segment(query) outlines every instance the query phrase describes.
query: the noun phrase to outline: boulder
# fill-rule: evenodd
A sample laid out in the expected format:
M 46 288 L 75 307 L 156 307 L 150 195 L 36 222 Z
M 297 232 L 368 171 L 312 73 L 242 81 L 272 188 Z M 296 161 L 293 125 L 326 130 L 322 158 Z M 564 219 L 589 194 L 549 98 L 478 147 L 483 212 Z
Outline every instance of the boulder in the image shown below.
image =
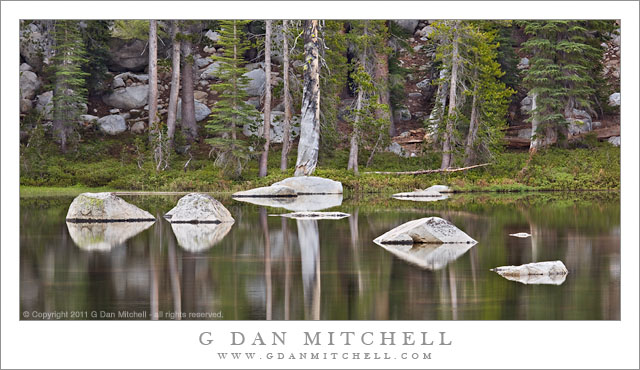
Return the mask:
M 427 25 L 420 29 L 415 32 L 414 35 L 415 36 L 422 39 L 423 38 L 430 38 L 435 30 L 435 28 Z
M 229 232 L 233 226 L 233 222 L 223 222 L 217 224 L 209 223 L 203 224 L 175 223 L 171 223 L 171 227 L 176 238 L 178 245 L 188 252 L 196 253 L 206 251 L 221 241 Z
M 155 221 L 153 215 L 125 201 L 112 193 L 106 192 L 101 193 L 83 193 L 76 197 L 72 202 L 67 213 L 66 218 L 66 222 L 79 222 L 83 223 L 100 222 L 132 222 Z
M 84 115 L 80 115 L 80 122 L 86 125 L 89 125 L 94 123 L 98 121 L 99 117 L 92 115 L 86 114 L 82 114 Z
M 620 106 L 621 102 L 621 95 L 619 92 L 615 92 L 617 93 L 614 93 L 609 96 L 608 103 L 611 106 Z
M 204 104 L 199 101 L 195 100 L 194 105 L 195 111 L 195 116 L 197 123 L 207 118 L 211 114 L 211 110 Z M 180 97 L 178 101 L 177 114 L 177 119 L 181 119 L 182 102 Z M 195 99 L 195 93 L 193 98 Z
M 133 82 L 147 84 L 149 80 L 149 78 L 148 74 L 137 74 L 129 72 L 125 72 L 119 74 L 114 77 L 114 81 L 116 79 L 120 79 L 124 81 L 128 80 L 132 80 Z
M 228 222 L 232 223 L 235 221 L 228 210 L 218 201 L 209 195 L 198 193 L 190 193 L 180 199 L 175 207 L 165 214 L 165 218 L 172 223 L 217 223 Z
M 266 74 L 264 70 L 260 69 L 256 69 L 245 73 L 244 72 L 243 76 L 248 78 L 248 83 L 245 89 L 246 93 L 250 96 L 260 96 L 263 94 L 265 85 L 266 78 Z
M 428 188 L 424 190 L 429 191 L 435 191 L 441 193 L 453 193 L 454 191 L 449 186 L 443 185 L 433 185 Z
M 416 99 L 421 98 L 423 97 L 422 93 L 418 92 L 412 92 L 408 94 L 408 97 L 411 99 Z
M 113 107 L 127 110 L 144 107 L 147 103 L 148 99 L 149 89 L 149 85 L 140 85 L 134 86 L 116 89 L 110 94 L 103 96 L 103 102 L 108 105 Z
M 126 85 L 123 79 L 118 77 L 115 77 L 113 80 L 111 85 L 112 89 L 118 89 L 116 88 L 126 87 Z
M 205 35 L 205 37 L 206 37 L 214 43 L 219 41 L 220 35 L 219 33 L 214 31 L 208 30 Z
M 519 232 L 521 233 L 517 233 L 509 234 L 509 236 L 520 238 L 526 238 L 531 237 L 531 234 L 523 232 Z
M 219 62 L 215 62 L 210 64 L 209 64 L 205 70 L 200 74 L 200 79 L 207 80 L 213 80 L 217 78 L 216 74 L 219 69 L 220 65 L 220 63 Z
M 97 121 L 100 131 L 109 135 L 116 135 L 126 131 L 127 127 L 124 118 L 120 115 L 109 115 L 98 119 Z
M 408 245 L 386 244 L 378 244 L 382 247 L 399 258 L 409 263 L 424 269 L 432 271 L 440 270 L 445 267 L 450 263 L 458 259 L 474 246 L 474 244 L 468 243 L 458 243 L 456 244 L 426 244 Z
M 194 99 L 200 102 L 206 102 L 208 97 L 208 93 L 203 91 L 194 91 Z
M 110 50 L 109 55 L 110 59 L 108 63 L 109 69 L 113 71 L 132 71 L 136 72 L 143 71 L 148 64 L 148 49 L 145 41 L 137 39 L 126 40 L 118 38 L 110 38 L 109 45 Z M 157 43 L 160 48 L 162 43 Z M 159 50 L 158 55 L 162 54 Z
M 621 144 L 621 137 L 619 136 L 612 136 L 614 137 L 610 137 L 607 141 L 611 144 L 617 147 L 619 147 Z
M 131 238 L 152 226 L 154 221 L 144 221 L 142 222 L 103 222 L 99 223 L 67 222 L 67 227 L 71 238 L 76 245 L 81 249 L 89 251 L 93 251 L 106 252 L 117 246 L 123 245 L 125 241 Z
M 282 143 L 284 136 L 284 113 L 277 111 L 271 111 L 270 139 L 271 143 Z M 264 127 L 264 114 L 262 113 L 254 124 L 248 124 L 243 126 L 243 134 L 246 136 L 256 136 L 263 137 Z M 300 131 L 299 124 L 300 120 L 299 116 L 293 116 L 291 120 L 290 133 L 290 140 L 292 140 L 299 135 Z
M 53 54 L 51 39 L 52 39 L 43 25 L 38 21 L 33 21 L 20 30 L 20 46 L 19 44 L 20 54 L 28 64 L 36 71 L 42 71 L 45 64 L 48 64 L 48 60 Z
M 21 72 L 26 71 L 32 71 L 32 67 L 28 64 L 26 63 L 22 63 L 19 68 L 19 69 Z
M 412 119 L 411 113 L 409 109 L 405 107 L 401 107 L 401 108 L 394 110 L 393 114 L 394 116 L 394 120 L 397 121 L 408 121 Z
M 293 219 L 306 220 L 312 220 L 323 219 L 336 220 L 345 218 L 350 216 L 350 214 L 339 212 L 310 212 L 297 212 L 284 214 L 274 215 L 275 216 L 279 216 Z
M 528 58 L 524 57 L 525 58 L 521 58 L 521 59 L 517 66 L 517 69 L 528 69 L 529 67 L 530 62 Z
M 431 82 L 429 78 L 427 78 L 421 81 L 416 84 L 416 87 L 422 90 L 428 89 L 431 85 Z
M 528 114 L 532 109 L 533 101 L 531 97 L 527 96 L 521 100 L 520 105 L 520 109 L 523 114 Z
M 402 146 L 396 142 L 392 142 L 386 149 L 386 151 L 391 152 L 399 156 L 407 158 L 411 155 L 410 154 L 402 148 Z
M 394 23 L 407 32 L 411 34 L 413 34 L 419 22 L 418 20 L 392 20 L 393 24 Z
M 330 194 L 321 196 L 315 195 L 300 195 L 292 197 L 270 197 L 266 196 L 262 197 L 234 197 L 235 200 L 257 205 L 284 209 L 295 212 L 313 212 L 327 209 L 339 206 L 342 204 L 343 196 L 342 194 Z
M 212 59 L 208 58 L 204 58 L 200 57 L 202 58 L 197 58 L 195 61 L 195 66 L 196 64 L 197 68 L 204 68 L 208 66 L 213 62 Z
M 272 186 L 261 187 L 248 190 L 244 191 L 240 191 L 233 194 L 232 197 L 236 198 L 251 197 L 296 197 L 297 195 L 296 191 L 292 188 L 288 186 L 270 185 Z
M 298 195 L 325 194 L 343 194 L 343 188 L 340 182 L 320 177 L 312 176 L 299 176 L 295 177 L 291 177 L 275 183 L 273 185 L 287 186 L 293 188 Z
M 137 121 L 131 126 L 130 131 L 136 134 L 140 134 L 144 132 L 145 128 L 145 126 L 144 122 L 140 121 Z
M 33 107 L 33 103 L 31 100 L 27 99 L 20 99 L 20 113 L 26 113 L 32 109 Z
M 448 221 L 438 217 L 428 217 L 407 222 L 389 231 L 375 239 L 374 242 L 378 244 L 401 244 L 405 245 L 422 244 L 448 244 L 453 243 L 472 244 L 476 244 L 477 242 Z
M 48 91 L 42 94 L 41 94 L 36 97 L 37 102 L 36 103 L 36 110 L 42 114 L 45 120 L 53 120 L 53 91 Z
M 19 84 L 20 88 L 20 92 L 21 98 L 30 100 L 34 98 L 36 91 L 42 86 L 37 76 L 34 72 L 28 71 L 21 71 L 20 74 Z
M 526 264 L 518 266 L 503 266 L 492 269 L 491 270 L 508 279 L 526 284 L 550 284 L 559 285 L 563 283 L 568 273 L 566 266 L 560 261 L 548 261 L 546 262 L 538 262 Z
M 592 131 L 592 121 L 590 116 L 587 112 L 583 110 L 573 109 L 571 117 L 567 117 L 567 121 L 569 122 L 568 131 L 570 136 L 574 136 L 583 133 Z

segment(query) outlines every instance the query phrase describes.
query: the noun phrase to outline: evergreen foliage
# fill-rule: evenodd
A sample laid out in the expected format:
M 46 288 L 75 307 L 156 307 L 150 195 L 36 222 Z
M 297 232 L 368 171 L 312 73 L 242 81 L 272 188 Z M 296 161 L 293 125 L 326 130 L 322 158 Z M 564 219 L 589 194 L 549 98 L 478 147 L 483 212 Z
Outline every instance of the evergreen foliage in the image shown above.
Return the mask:
M 89 94 L 98 94 L 103 92 L 107 89 L 106 80 L 109 76 L 107 66 L 109 58 L 109 47 L 108 43 L 110 38 L 110 25 L 111 21 L 101 20 L 86 20 L 82 35 L 88 61 L 83 66 L 83 71 L 89 74 L 87 81 L 87 86 Z
M 245 62 L 242 56 L 249 49 L 249 43 L 243 30 L 244 26 L 250 22 L 241 20 L 222 20 L 220 24 L 220 37 L 218 43 L 224 50 L 223 55 L 215 55 L 211 57 L 219 66 L 215 74 L 219 81 L 209 87 L 218 93 L 218 100 L 212 110 L 211 118 L 206 125 L 206 127 L 211 136 L 205 141 L 212 146 L 212 152 L 216 152 L 216 159 L 214 163 L 227 173 L 235 176 L 239 176 L 250 157 L 249 147 L 248 143 L 238 139 L 237 131 L 242 129 L 246 125 L 254 125 L 259 117 L 258 113 L 254 107 L 245 102 L 248 96 L 244 88 L 248 85 L 248 78 L 242 74 L 246 73 L 244 66 Z

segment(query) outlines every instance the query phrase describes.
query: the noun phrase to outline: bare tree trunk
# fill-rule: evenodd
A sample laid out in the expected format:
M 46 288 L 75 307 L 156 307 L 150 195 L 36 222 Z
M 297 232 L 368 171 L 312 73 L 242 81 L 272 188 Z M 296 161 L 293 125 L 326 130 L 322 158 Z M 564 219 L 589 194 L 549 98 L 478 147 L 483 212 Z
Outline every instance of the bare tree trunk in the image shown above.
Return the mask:
M 148 102 L 149 111 L 148 109 L 149 118 L 148 125 L 151 132 L 156 132 L 158 129 L 157 125 L 158 119 L 157 113 L 158 101 L 158 88 L 157 83 L 158 79 L 157 72 L 157 20 L 149 20 L 149 62 L 148 71 L 149 79 Z
M 356 175 L 358 174 L 358 152 L 359 130 L 358 124 L 359 126 L 360 111 L 362 107 L 363 92 L 362 88 L 359 88 L 356 103 L 356 113 L 354 121 L 354 126 L 351 138 L 351 143 L 349 157 L 348 166 L 348 170 L 353 170 Z
M 298 154 L 294 176 L 307 176 L 312 174 L 316 168 L 319 148 L 320 104 L 319 75 L 319 59 L 318 20 L 306 20 L 304 25 L 305 57 L 304 76 L 303 97 L 301 115 L 301 133 L 298 148 Z
M 190 142 L 194 141 L 197 137 L 197 125 L 195 115 L 194 87 L 193 76 L 192 47 L 191 42 L 187 37 L 181 44 L 183 57 L 182 76 L 182 96 L 181 119 L 181 125 L 187 139 Z
M 549 125 L 544 125 L 544 127 L 540 127 L 540 123 L 538 118 L 538 114 L 534 112 L 532 123 L 531 140 L 529 152 L 532 156 L 536 153 L 538 149 L 549 146 L 550 145 L 557 141 L 557 133 L 554 128 Z M 532 97 L 532 112 L 537 108 L 537 96 L 535 93 Z
M 380 84 L 378 99 L 377 103 L 379 104 L 386 105 L 389 109 L 388 113 L 381 109 L 375 111 L 377 119 L 385 118 L 389 119 L 389 136 L 392 137 L 396 136 L 396 130 L 392 115 L 390 114 L 391 110 L 389 86 L 388 76 L 389 77 L 388 55 L 384 52 L 376 52 L 375 54 L 376 66 L 374 74 L 374 80 Z
M 447 118 L 447 122 L 443 140 L 441 169 L 449 168 L 452 164 L 453 160 L 452 147 L 452 140 L 454 125 L 453 115 L 455 114 L 457 93 L 457 75 L 459 62 L 458 49 L 458 30 L 457 30 L 459 21 L 455 21 L 453 26 L 454 30 L 454 35 L 452 48 L 453 48 L 452 54 L 451 73 L 449 99 L 449 106 Z
M 265 82 L 264 113 L 263 133 L 265 141 L 263 151 L 260 157 L 259 168 L 259 177 L 265 177 L 267 174 L 268 155 L 270 143 L 271 117 L 271 44 L 272 22 L 271 20 L 266 20 L 265 23 L 266 30 L 265 39 L 265 73 L 266 77 Z
M 180 88 L 180 49 L 181 43 L 178 37 L 178 21 L 173 20 L 172 24 L 172 72 L 171 85 L 167 117 L 167 122 L 168 136 L 170 141 L 173 142 L 176 126 L 178 99 Z
M 467 137 L 465 151 L 465 160 L 464 165 L 468 166 L 472 165 L 475 160 L 476 156 L 474 147 L 477 137 L 477 133 L 479 125 L 478 120 L 478 114 L 477 87 L 477 83 L 476 83 L 473 90 L 472 107 L 470 119 L 469 131 Z M 475 73 L 477 80 L 477 70 Z
M 291 115 L 291 102 L 289 90 L 289 61 L 288 38 L 288 20 L 283 20 L 283 77 L 284 111 L 283 134 L 283 142 L 280 167 L 281 171 L 286 171 L 287 167 L 287 158 L 290 148 L 290 137 Z

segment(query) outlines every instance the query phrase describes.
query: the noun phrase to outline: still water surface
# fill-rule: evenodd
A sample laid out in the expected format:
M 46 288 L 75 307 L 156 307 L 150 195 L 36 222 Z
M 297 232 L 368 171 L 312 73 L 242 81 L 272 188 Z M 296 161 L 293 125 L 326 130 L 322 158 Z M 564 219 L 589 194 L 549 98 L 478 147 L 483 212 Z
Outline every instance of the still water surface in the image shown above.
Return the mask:
M 64 219 L 72 197 L 21 197 L 20 216 L 20 312 L 81 312 L 74 318 L 85 318 L 123 319 L 119 312 L 144 313 L 143 319 L 244 319 L 413 320 L 616 320 L 620 318 L 620 198 L 618 193 L 583 193 L 579 194 L 479 195 L 459 195 L 437 202 L 415 202 L 391 199 L 384 195 L 357 197 L 346 195 L 342 204 L 329 210 L 350 213 L 350 217 L 334 220 L 299 220 L 276 216 L 288 211 L 239 202 L 223 195 L 213 195 L 229 209 L 236 221 L 229 227 L 210 225 L 171 225 L 161 216 L 177 203 L 179 196 L 121 196 L 158 217 L 156 223 L 120 228 L 77 230 Z M 470 249 L 452 252 L 437 248 L 419 251 L 424 263 L 414 264 L 373 243 L 374 238 L 405 222 L 432 215 L 447 219 L 479 242 Z M 545 284 L 529 285 L 504 279 L 489 269 L 499 266 L 561 259 L 571 272 L 560 285 Z M 520 231 L 533 235 L 524 239 L 508 236 Z

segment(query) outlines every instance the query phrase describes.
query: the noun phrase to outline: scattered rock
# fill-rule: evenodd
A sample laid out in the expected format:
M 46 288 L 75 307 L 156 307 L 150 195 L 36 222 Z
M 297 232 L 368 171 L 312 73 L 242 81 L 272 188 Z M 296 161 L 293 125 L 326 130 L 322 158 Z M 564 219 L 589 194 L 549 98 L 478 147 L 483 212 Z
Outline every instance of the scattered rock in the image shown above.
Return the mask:
M 37 96 L 36 110 L 42 114 L 45 120 L 53 120 L 53 91 L 48 91 L 44 93 Z
M 195 100 L 194 104 L 196 121 L 199 122 L 205 119 L 211 114 L 211 111 L 208 107 L 208 106 L 204 104 L 199 101 Z M 179 98 L 178 103 L 177 114 L 177 118 L 181 120 L 181 114 L 182 104 L 181 98 Z M 194 95 L 194 100 L 195 98 L 195 93 Z
M 412 99 L 422 98 L 424 96 L 419 92 L 412 92 L 408 94 L 408 96 L 411 100 Z
M 533 102 L 532 98 L 528 96 L 527 96 L 521 100 L 520 105 L 520 109 L 523 114 L 527 114 L 532 110 L 532 106 Z
M 262 62 L 258 62 L 254 63 L 249 63 L 245 64 L 245 69 L 248 71 L 250 71 L 261 68 L 264 68 L 264 63 Z
M 573 109 L 572 113 L 572 117 L 567 117 L 567 121 L 569 121 L 568 130 L 570 136 L 574 136 L 583 133 L 592 131 L 592 121 L 590 116 L 587 112 L 583 110 Z
M 265 85 L 266 77 L 264 70 L 260 69 L 256 69 L 242 74 L 249 79 L 247 87 L 246 86 L 245 90 L 249 96 L 261 96 L 263 93 Z
M 83 193 L 76 197 L 72 202 L 69 208 L 66 218 L 66 222 L 81 222 L 85 223 L 94 222 L 130 222 L 155 221 L 153 215 L 125 201 L 112 193 L 104 192 L 102 193 Z
M 410 156 L 410 154 L 402 148 L 402 146 L 396 142 L 392 142 L 385 150 L 389 152 L 391 152 L 399 156 L 404 157 L 406 158 Z
M 119 115 L 108 115 L 110 116 L 105 116 L 101 118 L 97 121 L 100 131 L 107 134 L 112 135 L 116 135 L 126 131 L 127 127 L 125 121 L 123 117 Z
M 523 70 L 521 69 L 528 69 L 529 67 L 530 62 L 528 58 L 524 57 L 523 59 L 522 57 L 519 63 L 518 62 L 517 69 Z
M 36 22 L 32 22 L 22 29 L 20 31 L 20 43 L 19 47 L 22 58 L 36 71 L 42 71 L 45 64 L 48 64 L 49 59 L 53 54 L 51 39 L 47 33 L 51 30 L 46 30 L 42 25 Z
M 149 80 L 149 78 L 148 74 L 137 74 L 129 72 L 125 72 L 115 76 L 114 79 L 120 79 L 124 81 L 129 80 L 136 83 L 140 83 L 147 84 Z
M 200 75 L 200 79 L 205 80 L 213 80 L 217 78 L 216 75 L 217 71 L 219 70 L 220 64 L 219 62 L 215 62 L 208 65 L 208 66 Z
M 430 26 L 427 25 L 420 29 L 415 32 L 414 35 L 419 38 L 430 38 L 435 30 L 434 27 Z
M 418 20 L 392 20 L 392 22 L 396 24 L 401 28 L 411 34 L 413 34 L 419 22 Z
M 521 238 L 527 238 L 531 236 L 532 235 L 524 232 L 520 232 L 520 233 L 509 234 L 509 236 Z
M 617 93 L 614 93 L 609 96 L 608 103 L 611 106 L 620 106 L 621 102 L 621 95 L 619 92 L 615 92 Z
M 145 41 L 137 39 L 124 40 L 117 38 L 111 38 L 109 42 L 110 52 L 109 69 L 113 71 L 135 71 L 133 72 L 143 71 L 148 64 L 148 49 Z M 159 48 L 162 46 L 158 43 Z M 161 54 L 160 49 L 158 54 Z
M 219 41 L 220 35 L 219 33 L 214 31 L 208 30 L 205 35 L 205 37 L 206 37 L 214 43 Z
M 195 60 L 195 65 L 199 68 L 204 68 L 211 64 L 213 61 L 209 58 L 199 58 Z
M 26 71 L 32 71 L 32 67 L 28 64 L 26 63 L 22 63 L 19 68 L 19 69 L 21 72 Z
M 620 147 L 621 143 L 621 137 L 619 136 L 613 136 L 615 137 L 610 137 L 608 140 L 609 143 L 617 147 Z
M 114 78 L 111 85 L 112 89 L 116 89 L 118 88 L 125 87 L 126 86 L 124 80 L 121 78 L 118 77 Z
M 140 121 L 137 121 L 131 126 L 130 131 L 134 133 L 139 134 L 143 133 L 145 129 L 145 125 L 144 122 Z
M 374 240 L 378 244 L 396 244 L 409 245 L 425 243 L 428 244 L 447 244 L 451 243 L 472 244 L 476 244 L 477 242 L 448 221 L 438 217 L 428 217 L 407 222 L 385 233 Z
M 148 85 L 139 85 L 124 88 L 120 88 L 107 95 L 103 95 L 103 102 L 108 105 L 114 107 L 127 110 L 144 107 L 147 103 L 148 99 L 149 87 Z
M 205 251 L 209 249 L 221 241 L 229 232 L 232 228 L 233 224 L 232 222 L 224 222 L 216 224 L 208 223 L 204 224 L 170 223 L 178 244 L 178 245 L 187 251 L 193 253 L 197 253 Z
M 423 47 L 423 45 L 417 45 L 413 47 L 413 51 L 415 52 L 419 52 Z
M 20 113 L 26 113 L 32 109 L 33 107 L 33 103 L 31 100 L 27 99 L 20 99 Z
M 116 114 L 120 113 L 120 109 L 116 108 L 112 108 L 114 109 L 110 109 L 109 112 L 111 114 Z
M 284 113 L 277 111 L 271 111 L 270 139 L 271 143 L 282 143 L 284 136 Z M 264 128 L 264 114 L 262 113 L 254 124 L 248 124 L 243 126 L 243 134 L 246 136 L 263 136 Z M 300 131 L 299 123 L 300 119 L 299 116 L 293 116 L 291 120 L 290 133 L 290 139 L 292 140 L 299 135 Z
M 80 122 L 86 125 L 89 125 L 97 122 L 99 118 L 99 117 L 92 115 L 86 114 L 82 114 L 84 115 L 80 115 Z
M 402 107 L 402 108 L 395 109 L 393 113 L 394 115 L 394 119 L 397 121 L 407 121 L 411 120 L 411 113 L 409 109 L 405 107 Z
M 28 71 L 21 71 L 20 74 L 19 84 L 20 88 L 20 94 L 21 98 L 30 100 L 34 98 L 36 91 L 42 86 L 37 76 L 34 72 Z
M 491 270 L 510 280 L 518 281 L 525 284 L 552 284 L 559 285 L 563 283 L 568 272 L 566 266 L 560 261 L 549 261 L 545 262 L 538 262 L 526 264 L 518 266 L 503 266 L 492 269 Z
M 123 245 L 127 240 L 147 229 L 153 225 L 154 221 L 145 221 L 143 222 L 109 222 L 91 223 L 69 222 L 66 223 L 71 238 L 80 249 L 91 251 L 106 252 L 117 246 Z
M 212 54 L 216 53 L 216 49 L 213 47 L 205 46 L 203 49 L 203 51 L 209 54 Z
M 228 210 L 218 201 L 209 195 L 198 193 L 190 193 L 180 199 L 175 207 L 166 213 L 164 217 L 172 223 L 218 223 L 227 222 L 232 223 L 235 221 Z
M 203 91 L 195 91 L 194 94 L 194 99 L 199 101 L 203 103 L 206 102 L 206 101 L 208 97 L 208 93 Z
M 421 81 L 416 84 L 416 87 L 422 90 L 429 89 L 427 88 L 431 87 L 431 83 L 430 79 L 427 78 Z

